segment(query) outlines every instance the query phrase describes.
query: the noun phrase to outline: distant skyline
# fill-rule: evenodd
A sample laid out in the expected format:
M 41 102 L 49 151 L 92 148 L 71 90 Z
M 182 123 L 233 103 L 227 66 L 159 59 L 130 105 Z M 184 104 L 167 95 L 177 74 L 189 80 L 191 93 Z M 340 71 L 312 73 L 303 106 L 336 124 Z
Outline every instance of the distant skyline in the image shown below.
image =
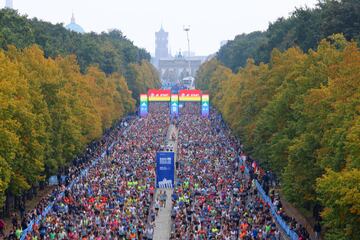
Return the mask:
M 238 34 L 267 29 L 269 23 L 280 17 L 286 17 L 298 7 L 314 7 L 318 0 L 278 0 L 274 1 L 264 0 L 188 0 L 151 0 L 130 0 L 126 1 L 106 0 L 99 1 L 89 0 L 30 0 L 13 0 L 13 7 L 22 14 L 26 14 L 31 18 L 36 17 L 42 20 L 67 25 L 70 21 L 73 12 L 75 14 L 76 22 L 88 32 L 93 31 L 98 33 L 112 29 L 118 29 L 138 46 L 144 48 L 153 54 L 155 47 L 155 32 L 159 30 L 162 24 L 165 30 L 169 32 L 169 47 L 173 55 L 180 50 L 187 50 L 186 34 L 183 30 L 184 25 L 190 25 L 190 32 L 191 50 L 198 55 L 208 55 L 218 51 L 221 41 L 231 40 Z M 7 0 L 2 0 L 2 8 Z

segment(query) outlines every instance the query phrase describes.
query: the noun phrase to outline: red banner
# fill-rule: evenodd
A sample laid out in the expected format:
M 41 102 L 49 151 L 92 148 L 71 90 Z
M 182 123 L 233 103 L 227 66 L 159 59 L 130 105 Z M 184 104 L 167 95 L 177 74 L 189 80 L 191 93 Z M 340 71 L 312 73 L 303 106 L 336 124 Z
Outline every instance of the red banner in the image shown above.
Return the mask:
M 179 90 L 179 101 L 201 101 L 201 90 Z
M 161 89 L 159 90 L 155 89 L 151 89 L 149 90 L 148 91 L 148 100 L 151 101 L 170 101 L 171 95 L 171 90 L 165 90 Z

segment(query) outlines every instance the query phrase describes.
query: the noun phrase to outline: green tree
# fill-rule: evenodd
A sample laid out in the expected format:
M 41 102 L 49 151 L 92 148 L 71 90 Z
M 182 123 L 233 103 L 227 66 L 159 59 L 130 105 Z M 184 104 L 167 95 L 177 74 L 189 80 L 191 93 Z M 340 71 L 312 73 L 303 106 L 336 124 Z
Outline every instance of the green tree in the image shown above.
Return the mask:
M 360 234 L 360 188 L 359 190 L 360 182 L 360 169 L 352 169 L 350 170 L 346 170 L 339 172 L 328 170 L 325 175 L 318 179 L 317 184 L 318 198 L 325 207 L 324 211 L 322 212 L 322 216 L 324 219 L 324 223 L 327 228 L 326 239 L 334 240 L 337 239 L 357 239 Z

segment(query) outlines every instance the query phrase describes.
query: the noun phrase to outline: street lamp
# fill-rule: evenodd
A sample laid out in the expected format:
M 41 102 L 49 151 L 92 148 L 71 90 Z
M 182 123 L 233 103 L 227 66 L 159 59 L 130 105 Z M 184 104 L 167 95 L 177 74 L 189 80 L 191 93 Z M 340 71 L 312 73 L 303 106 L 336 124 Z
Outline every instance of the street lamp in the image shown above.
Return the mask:
M 190 54 L 190 42 L 189 35 L 190 27 L 189 25 L 185 27 L 184 25 L 183 29 L 186 33 L 187 34 L 188 48 L 188 61 L 189 75 L 191 78 L 191 69 Z

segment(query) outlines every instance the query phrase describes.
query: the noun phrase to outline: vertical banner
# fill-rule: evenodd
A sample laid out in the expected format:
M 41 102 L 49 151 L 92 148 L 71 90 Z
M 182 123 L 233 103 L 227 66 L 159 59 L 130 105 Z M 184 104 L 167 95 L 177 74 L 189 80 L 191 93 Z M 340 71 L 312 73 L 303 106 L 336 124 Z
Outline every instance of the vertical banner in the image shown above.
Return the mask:
M 179 112 L 179 102 L 178 95 L 176 94 L 172 94 L 171 97 L 171 105 L 170 103 L 171 110 L 170 108 L 171 116 L 173 117 L 177 117 Z
M 202 97 L 202 105 L 201 103 L 202 109 L 202 116 L 204 117 L 208 117 L 209 115 L 209 111 L 210 107 L 209 102 L 209 95 L 207 94 L 203 94 Z
M 174 152 L 157 152 L 156 157 L 156 187 L 159 188 L 173 188 L 174 186 L 175 167 L 174 158 Z
M 147 116 L 148 112 L 148 98 L 146 94 L 141 94 L 140 97 L 140 117 L 143 117 Z

